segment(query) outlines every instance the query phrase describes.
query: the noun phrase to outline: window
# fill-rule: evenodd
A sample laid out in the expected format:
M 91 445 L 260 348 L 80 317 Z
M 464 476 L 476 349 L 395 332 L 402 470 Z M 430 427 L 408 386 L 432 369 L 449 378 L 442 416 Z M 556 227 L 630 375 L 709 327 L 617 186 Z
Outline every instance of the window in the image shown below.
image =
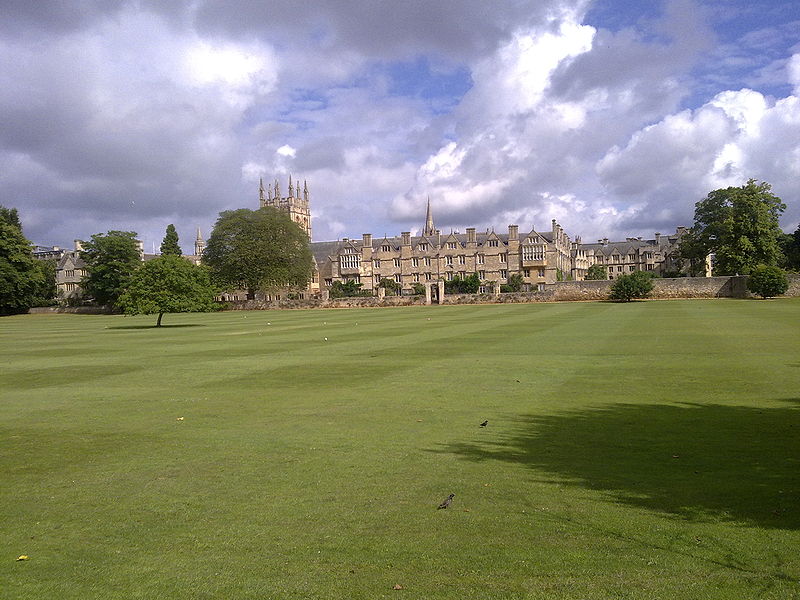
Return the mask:
M 615 263 L 619 263 L 620 261 L 620 256 L 618 255 L 614 255 L 613 258 L 613 262 Z
M 477 257 L 477 264 L 484 264 L 485 262 L 485 255 L 483 254 L 478 254 Z
M 448 281 L 453 280 L 454 274 L 451 272 L 447 272 L 446 274 L 446 278 Z
M 458 274 L 461 279 L 464 280 L 466 277 L 466 272 L 464 271 L 460 271 Z
M 507 263 L 507 253 L 502 253 L 499 256 L 501 264 L 502 263 Z
M 486 274 L 485 271 L 482 270 L 478 272 L 478 274 L 480 279 L 483 280 L 486 278 Z
M 617 268 L 617 272 L 621 272 L 623 271 L 623 267 L 622 266 L 618 266 Z
M 426 272 L 428 273 L 425 273 L 425 279 L 426 281 L 430 281 L 432 279 L 432 275 L 430 272 Z
M 466 256 L 464 255 L 460 255 L 459 258 L 459 264 L 461 265 L 465 265 L 466 263 Z
M 326 278 L 325 281 L 325 285 L 328 287 L 332 286 L 332 279 L 328 278 Z
M 382 262 L 378 259 L 375 259 L 373 262 L 374 269 L 376 269 L 376 270 L 380 269 L 381 263 Z
M 508 275 L 508 271 L 506 270 L 500 270 L 500 275 L 501 279 L 507 279 Z
M 420 243 L 418 246 L 418 250 L 421 251 L 427 251 L 428 249 L 428 244 L 426 243 Z
M 399 258 L 395 258 L 394 261 L 394 267 L 398 268 L 401 266 L 401 262 Z
M 457 243 L 455 242 L 447 242 L 447 248 L 450 249 L 456 249 L 457 245 Z
M 636 258 L 636 255 L 634 254 L 629 254 L 628 257 L 628 261 L 631 262 L 635 262 Z
M 538 284 L 537 285 L 537 290 L 541 292 L 545 291 L 545 284 L 540 283 Z
M 419 258 L 415 257 L 413 258 L 412 259 L 412 267 L 419 267 Z
M 431 266 L 431 259 L 430 257 L 426 257 L 425 256 L 424 261 L 425 266 Z
M 647 264 L 646 266 L 646 270 L 650 271 L 654 270 L 654 265 L 652 264 Z
M 383 245 L 382 244 L 381 249 L 383 252 L 390 252 L 391 250 L 391 246 L 389 245 Z
M 540 277 L 544 277 L 545 275 L 545 269 L 541 268 L 539 269 L 538 270 L 538 276 Z
M 491 247 L 498 247 L 499 244 L 497 239 L 492 239 L 488 241 L 488 246 Z
M 396 283 L 402 283 L 402 275 L 400 274 L 395 274 L 394 278 Z
M 636 268 L 632 265 L 631 264 L 628 268 L 629 272 L 633 272 L 635 269 Z
M 451 256 L 447 256 L 446 259 L 446 265 L 448 266 L 452 266 L 453 264 L 453 257 Z
M 419 282 L 420 280 L 420 278 L 419 273 L 415 273 L 412 275 L 413 281 L 414 282 Z
M 523 261 L 539 261 L 544 260 L 545 254 L 545 245 L 527 245 L 522 247 Z
M 374 277 L 375 283 L 378 284 L 379 284 L 382 278 L 381 275 L 377 274 Z
M 596 259 L 596 263 L 599 264 L 603 264 L 604 260 L 604 257 L 602 256 L 597 256 Z
M 356 254 L 345 254 L 340 256 L 340 269 L 358 269 L 360 262 L 360 257 Z
M 527 268 L 523 270 L 523 276 L 527 278 L 531 276 L 531 269 Z

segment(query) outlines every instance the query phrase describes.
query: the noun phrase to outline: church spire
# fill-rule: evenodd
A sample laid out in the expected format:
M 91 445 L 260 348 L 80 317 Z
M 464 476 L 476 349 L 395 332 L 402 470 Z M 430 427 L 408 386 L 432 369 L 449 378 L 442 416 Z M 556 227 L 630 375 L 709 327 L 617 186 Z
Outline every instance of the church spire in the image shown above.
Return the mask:
M 263 183 L 263 178 L 264 177 L 260 178 L 259 193 L 259 205 L 263 208 L 266 204 L 265 191 Z M 198 228 L 198 238 L 200 233 Z
M 435 235 L 435 229 L 431 209 L 429 196 L 428 195 L 427 203 L 426 220 L 422 235 L 427 237 Z

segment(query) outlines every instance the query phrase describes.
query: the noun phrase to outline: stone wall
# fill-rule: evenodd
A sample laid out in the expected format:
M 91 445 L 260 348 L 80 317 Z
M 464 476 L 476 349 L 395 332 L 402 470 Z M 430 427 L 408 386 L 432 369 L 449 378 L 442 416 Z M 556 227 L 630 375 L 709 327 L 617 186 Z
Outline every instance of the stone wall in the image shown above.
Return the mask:
M 443 297 L 441 303 L 449 305 L 473 304 L 551 302 L 564 301 L 600 301 L 609 299 L 612 281 L 602 280 L 598 281 L 570 281 L 548 284 L 543 291 L 491 294 L 450 294 Z M 697 278 L 654 279 L 654 289 L 650 297 L 656 299 L 687 298 L 740 298 L 753 297 L 746 289 L 746 277 L 703 277 Z M 425 305 L 425 296 L 387 296 L 383 298 L 369 296 L 323 300 L 319 299 L 267 301 L 245 301 L 229 303 L 228 308 L 235 310 L 292 309 L 315 308 L 347 308 Z M 785 296 L 800 297 L 800 275 L 789 274 L 790 287 Z

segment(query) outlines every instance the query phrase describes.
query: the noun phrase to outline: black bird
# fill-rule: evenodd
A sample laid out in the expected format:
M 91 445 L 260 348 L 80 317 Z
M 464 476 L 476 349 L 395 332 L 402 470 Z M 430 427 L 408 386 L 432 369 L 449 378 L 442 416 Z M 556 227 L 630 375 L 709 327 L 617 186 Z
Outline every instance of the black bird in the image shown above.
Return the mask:
M 484 420 L 480 425 L 480 427 L 486 427 L 488 424 L 488 420 Z
M 454 497 L 454 494 L 451 493 L 438 507 L 438 509 L 447 509 L 450 505 L 451 504 Z

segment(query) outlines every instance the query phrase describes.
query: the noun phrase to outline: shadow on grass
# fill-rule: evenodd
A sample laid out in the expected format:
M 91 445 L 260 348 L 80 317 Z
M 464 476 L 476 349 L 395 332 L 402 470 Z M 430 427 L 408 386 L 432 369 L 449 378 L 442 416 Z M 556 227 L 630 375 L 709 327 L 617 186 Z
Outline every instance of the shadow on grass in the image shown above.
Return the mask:
M 784 399 L 795 406 L 772 408 L 695 404 L 667 405 L 620 404 L 581 412 L 550 416 L 526 416 L 510 422 L 508 433 L 494 433 L 492 442 L 453 444 L 433 451 L 456 454 L 473 461 L 496 460 L 522 464 L 559 482 L 602 491 L 617 502 L 670 514 L 689 521 L 726 521 L 769 528 L 800 529 L 800 408 L 800 398 Z
M 155 324 L 149 325 L 129 325 L 111 326 L 107 329 L 120 330 L 131 330 L 154 329 L 184 328 L 193 327 L 204 327 L 207 325 L 195 323 L 196 324 L 162 324 L 159 328 Z

